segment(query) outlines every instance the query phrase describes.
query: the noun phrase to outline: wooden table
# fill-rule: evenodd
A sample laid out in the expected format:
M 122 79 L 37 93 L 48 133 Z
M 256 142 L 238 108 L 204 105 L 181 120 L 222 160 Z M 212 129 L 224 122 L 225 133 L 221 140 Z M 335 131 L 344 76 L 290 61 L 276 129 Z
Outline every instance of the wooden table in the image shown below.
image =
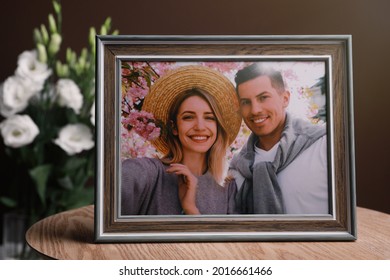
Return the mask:
M 280 259 L 308 259 L 312 260 L 321 259 L 390 259 L 390 215 L 372 210 L 361 208 L 357 208 L 358 241 L 333 242 L 252 242 L 164 243 L 126 243 L 98 244 L 94 243 L 94 215 L 93 206 L 88 206 L 79 209 L 68 211 L 51 216 L 38 222 L 31 227 L 26 234 L 27 243 L 38 252 L 47 258 L 81 260 L 103 259 L 156 260 L 196 260 L 265 259 L 269 260 Z

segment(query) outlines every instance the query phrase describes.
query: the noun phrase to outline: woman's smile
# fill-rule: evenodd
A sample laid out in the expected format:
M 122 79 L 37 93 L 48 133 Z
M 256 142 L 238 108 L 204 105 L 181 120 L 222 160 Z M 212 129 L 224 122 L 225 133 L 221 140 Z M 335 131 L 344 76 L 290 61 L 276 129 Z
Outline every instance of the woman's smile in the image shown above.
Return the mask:
M 202 143 L 208 140 L 209 136 L 197 135 L 191 135 L 193 136 L 188 136 L 195 142 L 197 142 Z

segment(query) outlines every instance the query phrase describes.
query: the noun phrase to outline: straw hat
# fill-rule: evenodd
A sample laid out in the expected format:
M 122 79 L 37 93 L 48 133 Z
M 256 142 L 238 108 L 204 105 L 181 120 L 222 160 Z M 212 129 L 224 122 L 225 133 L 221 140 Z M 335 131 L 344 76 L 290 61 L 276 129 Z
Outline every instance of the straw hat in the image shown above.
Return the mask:
M 214 97 L 221 112 L 222 118 L 219 122 L 226 128 L 230 144 L 234 141 L 239 131 L 241 124 L 241 117 L 239 113 L 239 107 L 234 86 L 224 75 L 217 71 L 204 66 L 194 65 L 189 66 L 184 66 L 171 71 L 157 80 L 151 88 L 149 93 L 145 98 L 142 109 L 153 114 L 156 120 L 160 120 L 166 125 L 168 121 L 168 112 L 177 95 L 187 90 L 194 88 L 199 88 L 205 90 Z M 153 141 L 153 145 L 164 154 L 168 152 L 167 139 L 163 135 Z

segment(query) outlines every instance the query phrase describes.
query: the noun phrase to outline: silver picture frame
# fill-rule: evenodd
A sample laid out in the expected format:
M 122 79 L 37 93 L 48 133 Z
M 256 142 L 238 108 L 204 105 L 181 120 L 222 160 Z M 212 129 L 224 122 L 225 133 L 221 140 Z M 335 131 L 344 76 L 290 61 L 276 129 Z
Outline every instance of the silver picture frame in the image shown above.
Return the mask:
M 326 241 L 353 240 L 357 238 L 356 221 L 354 133 L 352 61 L 352 39 L 350 35 L 324 35 L 252 36 L 108 36 L 96 36 L 96 142 L 97 150 L 96 173 L 95 220 L 95 242 L 176 242 L 199 241 L 205 242 L 218 241 L 304 241 L 322 240 Z M 122 82 L 121 73 L 122 64 L 127 61 L 140 62 L 157 62 L 187 63 L 210 62 L 253 62 L 264 61 L 272 63 L 305 62 L 318 62 L 324 64 L 326 92 L 324 96 L 325 100 L 328 149 L 329 214 L 321 215 L 296 215 L 292 214 L 280 215 L 198 215 L 194 216 L 176 215 L 127 216 L 121 214 L 121 95 Z

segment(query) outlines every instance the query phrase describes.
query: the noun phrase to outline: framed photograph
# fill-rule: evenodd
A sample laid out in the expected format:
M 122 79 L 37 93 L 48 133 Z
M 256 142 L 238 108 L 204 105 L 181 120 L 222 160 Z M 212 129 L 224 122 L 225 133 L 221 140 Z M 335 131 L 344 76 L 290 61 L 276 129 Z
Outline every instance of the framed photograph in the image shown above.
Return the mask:
M 97 36 L 96 93 L 96 133 L 97 153 L 95 219 L 95 242 L 261 241 L 356 240 L 355 199 L 355 173 L 352 76 L 352 44 L 350 35 L 318 36 Z

